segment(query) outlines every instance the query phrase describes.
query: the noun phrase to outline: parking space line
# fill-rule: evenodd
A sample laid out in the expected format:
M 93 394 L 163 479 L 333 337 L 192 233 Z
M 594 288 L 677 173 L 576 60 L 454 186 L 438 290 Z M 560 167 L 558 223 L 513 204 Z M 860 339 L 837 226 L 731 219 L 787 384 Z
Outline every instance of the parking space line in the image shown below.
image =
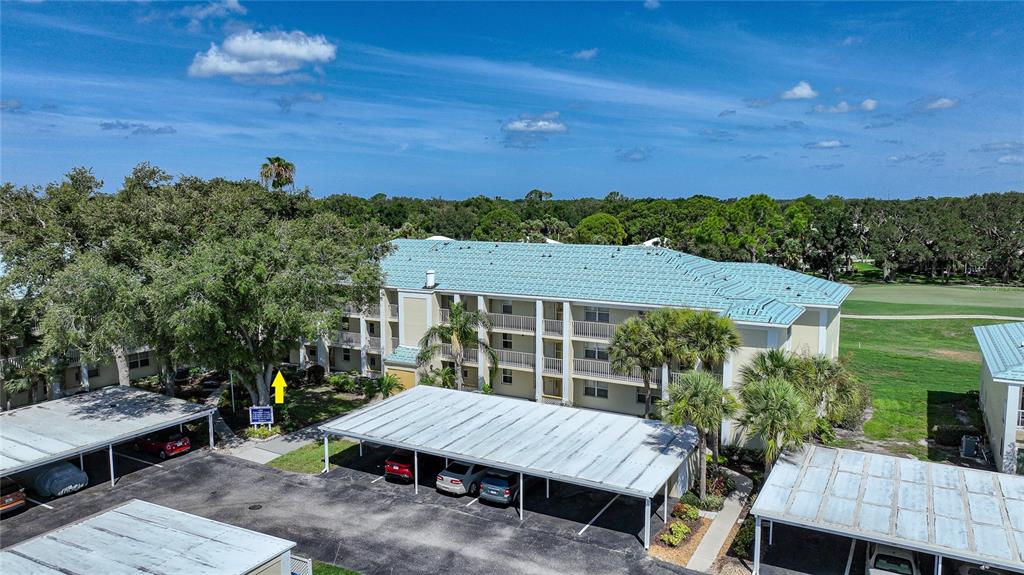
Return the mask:
M 164 468 L 161 464 L 151 462 L 138 458 L 125 454 L 119 452 L 115 452 L 116 455 L 132 460 L 149 465 L 155 466 L 159 468 Z
M 582 529 L 578 533 L 578 535 L 582 535 L 607 509 L 608 507 L 618 499 L 619 495 L 620 494 L 616 494 Z
M 466 507 L 470 506 L 474 503 L 480 498 L 478 497 L 473 499 L 468 503 L 467 502 Z
M 47 509 L 53 510 L 54 508 L 51 506 L 41 502 L 29 497 L 26 497 L 26 501 L 27 500 L 39 506 L 43 507 Z
M 375 483 L 385 478 L 387 476 L 381 475 L 383 476 L 378 477 L 372 481 L 371 480 L 371 484 Z

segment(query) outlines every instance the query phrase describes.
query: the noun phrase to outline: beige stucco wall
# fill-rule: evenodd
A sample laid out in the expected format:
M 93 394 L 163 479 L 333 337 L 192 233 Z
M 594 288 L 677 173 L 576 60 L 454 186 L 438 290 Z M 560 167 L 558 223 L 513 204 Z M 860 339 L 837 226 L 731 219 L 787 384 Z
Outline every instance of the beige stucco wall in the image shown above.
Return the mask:
M 535 387 L 534 374 L 530 372 L 515 370 L 511 370 L 512 378 L 512 385 L 502 383 L 502 373 L 500 368 L 495 374 L 492 384 L 492 389 L 495 394 L 499 395 L 529 399 L 533 399 L 535 394 Z
M 269 562 L 258 568 L 247 573 L 246 575 L 280 575 L 290 572 L 290 566 L 286 569 L 283 563 L 283 557 L 279 557 Z
M 812 308 L 808 308 L 804 312 L 794 323 L 792 327 L 790 349 L 792 353 L 803 355 L 814 355 L 818 353 L 819 335 L 819 310 Z
M 837 308 L 836 310 L 829 310 L 829 321 L 826 332 L 827 334 L 827 342 L 826 346 L 827 354 L 830 358 L 837 358 L 839 355 L 839 341 L 841 330 L 841 312 Z
M 997 467 L 1001 472 L 1002 466 L 1003 445 L 1006 431 L 1005 419 L 1007 400 L 1007 385 L 993 381 L 987 362 L 983 358 L 980 379 L 981 406 L 990 444 Z
M 331 371 L 359 371 L 359 366 L 360 354 L 358 349 L 352 348 L 348 348 L 349 358 L 348 362 L 344 358 L 345 348 L 332 346 L 334 361 L 331 367 Z
M 732 355 L 731 367 L 732 369 L 732 387 L 736 387 L 742 383 L 740 373 L 741 369 L 758 353 L 767 348 L 767 333 L 766 329 L 741 327 L 739 330 L 742 341 L 740 349 Z
M 409 296 L 403 297 L 404 305 L 401 314 L 402 330 L 405 332 L 399 337 L 402 337 L 401 345 L 412 346 L 417 346 L 420 339 L 426 331 L 427 327 L 427 309 L 428 301 L 427 297 Z
M 535 301 L 531 300 L 520 300 L 510 299 L 512 306 L 512 315 L 528 316 L 532 317 L 536 315 Z M 502 313 L 502 304 L 504 300 L 501 298 L 488 298 L 487 304 L 489 313 Z
M 492 348 L 496 350 L 503 349 L 503 335 L 511 337 L 512 346 L 511 350 L 514 351 L 529 353 L 535 353 L 535 340 L 534 336 L 530 336 L 515 334 L 504 334 L 500 332 L 493 332 L 489 334 L 490 336 L 490 343 Z
M 608 399 L 585 396 L 585 378 L 575 378 L 573 385 L 573 406 L 614 412 L 642 416 L 644 409 L 644 404 L 636 402 L 636 395 L 638 387 L 612 383 L 607 383 L 608 389 Z
M 626 321 L 626 320 L 639 314 L 639 309 L 608 307 L 609 314 L 609 323 L 620 324 Z M 588 306 L 572 304 L 572 315 L 574 320 L 579 321 L 586 321 L 586 316 L 585 311 Z M 608 306 L 592 306 L 595 307 L 606 307 Z

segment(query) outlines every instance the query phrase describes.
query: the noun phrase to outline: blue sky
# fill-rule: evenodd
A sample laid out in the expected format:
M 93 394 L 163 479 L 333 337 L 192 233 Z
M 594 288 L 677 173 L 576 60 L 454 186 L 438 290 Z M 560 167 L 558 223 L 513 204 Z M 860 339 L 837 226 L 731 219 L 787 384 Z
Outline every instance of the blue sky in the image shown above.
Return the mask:
M 630 196 L 744 195 L 764 192 L 783 199 L 808 194 L 890 198 L 1024 190 L 1024 3 L 807 4 L 579 3 L 261 3 L 232 1 L 196 3 L 103 3 L 3 2 L 0 47 L 0 177 L 19 184 L 46 184 L 76 165 L 91 166 L 112 191 L 135 163 L 148 160 L 175 174 L 255 178 L 264 156 L 281 155 L 297 164 L 297 183 L 319 195 L 341 193 L 460 198 L 480 194 L 519 197 L 537 186 L 561 198 L 604 195 L 613 189 Z

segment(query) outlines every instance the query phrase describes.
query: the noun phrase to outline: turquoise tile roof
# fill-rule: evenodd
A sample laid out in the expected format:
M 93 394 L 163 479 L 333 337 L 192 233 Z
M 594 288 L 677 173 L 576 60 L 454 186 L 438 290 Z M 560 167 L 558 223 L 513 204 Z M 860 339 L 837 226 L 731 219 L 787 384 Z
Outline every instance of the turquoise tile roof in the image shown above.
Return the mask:
M 974 327 L 974 331 L 984 357 L 993 378 L 1017 381 L 1024 381 L 1024 322 L 1018 322 Z
M 426 269 L 435 270 L 438 290 L 465 293 L 499 294 L 547 299 L 715 309 L 738 321 L 788 326 L 799 317 L 806 305 L 839 306 L 852 289 L 848 286 L 765 264 L 722 263 L 663 248 L 634 246 L 476 242 L 472 241 L 399 239 L 393 242 L 395 249 L 382 263 L 386 285 L 396 288 L 417 289 L 424 287 Z
M 398 346 L 392 353 L 384 357 L 384 363 L 390 365 L 396 365 L 417 366 L 416 358 L 420 350 L 416 347 L 406 346 Z

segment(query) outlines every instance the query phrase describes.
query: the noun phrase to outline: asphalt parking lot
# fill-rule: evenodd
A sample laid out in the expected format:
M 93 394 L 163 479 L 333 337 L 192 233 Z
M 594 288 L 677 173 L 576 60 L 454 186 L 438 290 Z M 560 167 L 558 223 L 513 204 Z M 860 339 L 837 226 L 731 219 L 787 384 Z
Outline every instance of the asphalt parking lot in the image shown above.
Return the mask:
M 683 574 L 692 572 L 647 557 L 637 537 L 643 527 L 642 502 L 621 496 L 582 534 L 578 533 L 613 496 L 552 483 L 550 498 L 545 498 L 543 479 L 527 484 L 526 521 L 520 522 L 517 509 L 491 506 L 467 497 L 442 496 L 433 489 L 433 477 L 444 461 L 424 461 L 419 495 L 413 494 L 412 486 L 384 481 L 378 471 L 388 450 L 367 450 L 365 457 L 320 477 L 284 472 L 204 449 L 160 463 L 161 467 L 143 465 L 120 479 L 116 488 L 97 481 L 87 490 L 50 502 L 52 509 L 34 507 L 0 521 L 3 545 L 8 546 L 134 498 L 142 499 L 191 513 L 297 541 L 297 554 L 341 565 L 365 573 L 534 573 L 547 574 L 584 573 Z M 652 519 L 652 534 L 661 526 L 660 505 Z

